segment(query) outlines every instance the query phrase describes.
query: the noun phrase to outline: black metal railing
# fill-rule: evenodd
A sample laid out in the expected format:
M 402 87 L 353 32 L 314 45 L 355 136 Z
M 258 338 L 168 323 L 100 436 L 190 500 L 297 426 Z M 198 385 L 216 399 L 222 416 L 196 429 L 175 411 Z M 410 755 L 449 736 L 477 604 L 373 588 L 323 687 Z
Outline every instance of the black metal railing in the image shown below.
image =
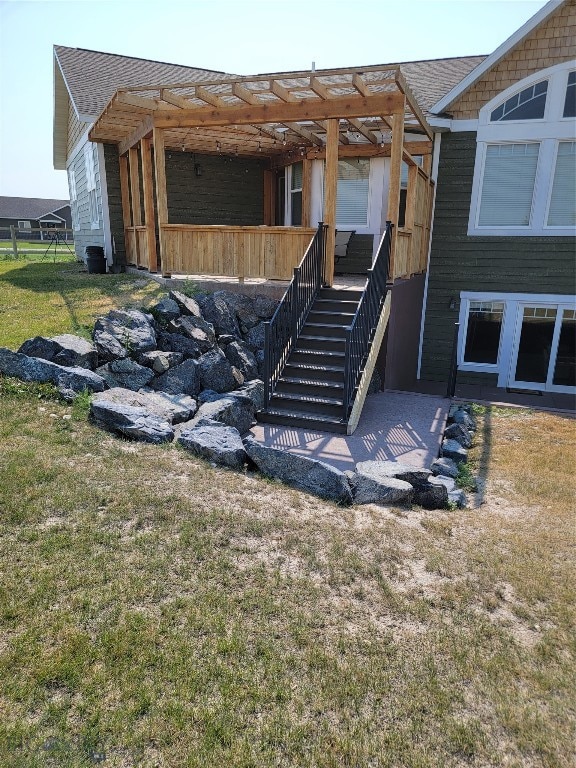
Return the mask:
M 371 269 L 368 270 L 368 277 L 365 289 L 351 324 L 345 331 L 345 359 L 343 413 L 344 421 L 348 420 L 359 382 L 368 354 L 383 306 L 387 291 L 387 285 L 392 238 L 392 223 L 387 221 L 385 231 L 380 242 L 376 258 Z
M 264 409 L 268 408 L 269 402 L 285 364 L 297 340 L 313 302 L 324 281 L 326 234 L 328 227 L 321 222 L 315 235 L 307 249 L 299 266 L 295 268 L 292 280 L 271 320 L 265 323 L 264 374 Z

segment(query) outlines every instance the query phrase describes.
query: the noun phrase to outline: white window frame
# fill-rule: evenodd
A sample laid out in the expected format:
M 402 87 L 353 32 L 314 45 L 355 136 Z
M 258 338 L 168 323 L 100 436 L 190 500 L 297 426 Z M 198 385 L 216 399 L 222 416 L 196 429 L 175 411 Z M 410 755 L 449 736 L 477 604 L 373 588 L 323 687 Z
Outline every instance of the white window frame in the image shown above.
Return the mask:
M 352 230 L 356 232 L 369 229 L 370 225 L 370 211 L 372 195 L 373 171 L 373 165 L 368 158 L 368 187 L 366 209 L 366 219 L 364 222 L 346 223 L 339 222 L 336 219 L 336 229 L 350 231 Z M 359 157 L 357 158 L 349 158 L 358 160 L 367 159 L 365 158 Z
M 560 316 L 563 309 L 576 309 L 576 295 L 490 292 L 477 292 L 465 291 L 460 294 L 459 328 L 457 354 L 458 370 L 463 371 L 494 374 L 498 376 L 497 386 L 504 388 L 510 386 L 515 368 L 518 342 L 518 336 L 520 332 L 522 311 L 525 306 L 556 307 Z M 504 302 L 504 308 L 497 364 L 464 362 L 464 358 L 470 302 Z M 576 388 L 551 385 L 546 387 L 546 391 L 571 393 L 576 392 Z M 554 338 L 553 358 L 555 362 L 559 331 L 556 330 Z M 543 387 L 540 383 L 538 386 L 526 387 L 542 391 Z
M 21 230 L 31 230 L 31 221 L 29 220 L 19 220 L 18 223 L 18 229 Z
M 576 140 L 576 121 L 572 118 L 563 118 L 563 112 L 569 71 L 576 69 L 575 61 L 557 65 L 538 72 L 516 83 L 486 104 L 479 112 L 476 155 L 467 235 L 472 236 L 568 236 L 576 234 L 576 226 L 547 226 L 547 219 L 552 189 L 555 166 L 555 159 L 559 142 Z M 529 226 L 479 226 L 479 218 L 486 153 L 487 146 L 492 144 L 535 143 L 539 143 L 540 147 L 532 200 L 531 218 Z M 544 119 L 490 122 L 490 115 L 494 109 L 516 93 L 541 80 L 549 81 Z
M 304 157 L 287 166 L 285 170 L 285 222 L 291 222 L 286 226 L 303 226 L 302 224 L 298 225 L 292 224 L 292 194 L 299 192 L 302 194 L 302 202 L 304 202 L 303 195 L 303 187 L 292 189 L 292 181 L 293 165 L 302 162 L 303 164 Z M 304 165 L 302 171 L 302 182 L 303 184 L 304 170 Z M 304 220 L 304 210 L 302 207 L 302 220 Z

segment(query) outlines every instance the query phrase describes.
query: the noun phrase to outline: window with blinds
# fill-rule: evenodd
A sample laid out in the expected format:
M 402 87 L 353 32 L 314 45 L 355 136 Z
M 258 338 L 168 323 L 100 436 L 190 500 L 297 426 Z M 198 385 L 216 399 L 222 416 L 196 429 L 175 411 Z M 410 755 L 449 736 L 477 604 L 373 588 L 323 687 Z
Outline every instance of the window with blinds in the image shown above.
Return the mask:
M 547 222 L 548 226 L 576 226 L 576 141 L 560 141 L 558 147 Z
M 302 223 L 302 195 L 303 173 L 303 163 L 299 162 L 291 166 L 290 200 L 291 208 L 291 212 L 290 221 L 293 226 L 300 226 Z
M 337 226 L 366 226 L 368 221 L 369 174 L 370 163 L 368 158 L 351 158 L 338 161 L 338 178 L 337 185 L 336 218 Z
M 529 227 L 540 144 L 535 143 L 487 144 L 479 215 L 478 226 L 508 226 Z

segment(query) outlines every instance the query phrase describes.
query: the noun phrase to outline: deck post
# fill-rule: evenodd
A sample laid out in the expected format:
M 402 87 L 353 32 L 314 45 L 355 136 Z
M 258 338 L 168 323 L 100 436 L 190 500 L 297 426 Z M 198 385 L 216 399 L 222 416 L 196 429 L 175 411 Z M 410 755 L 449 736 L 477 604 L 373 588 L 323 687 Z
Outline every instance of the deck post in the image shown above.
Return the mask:
M 144 221 L 146 228 L 146 240 L 148 256 L 148 268 L 150 272 L 157 272 L 157 256 L 155 226 L 153 185 L 151 149 L 151 143 L 149 138 L 143 138 L 140 143 L 141 150 L 142 166 L 143 193 L 144 199 Z
M 121 194 L 122 212 L 124 229 L 130 228 L 132 224 L 130 205 L 129 178 L 128 163 L 128 155 L 120 155 L 119 160 L 120 186 Z
M 398 225 L 400 198 L 404 130 L 404 103 L 401 110 L 395 110 L 392 120 L 391 153 L 390 162 L 390 176 L 388 198 L 387 220 L 389 220 L 395 225 L 392 231 L 392 245 L 391 249 L 389 277 L 393 280 L 395 275 L 394 268 L 394 261 L 396 238 L 396 233 Z
M 138 150 L 137 145 L 129 149 L 129 168 L 131 199 L 131 215 L 133 227 L 141 226 L 141 208 L 140 185 L 139 163 Z M 138 238 L 134 231 L 134 238 L 133 242 L 136 267 L 140 267 L 140 252 Z
M 333 118 L 326 121 L 327 126 L 326 147 L 325 183 L 324 222 L 327 226 L 324 282 L 329 286 L 333 286 L 335 255 L 336 196 L 337 192 L 338 158 L 339 123 L 338 118 Z
M 164 224 L 168 224 L 168 211 L 166 181 L 165 160 L 165 151 L 164 130 L 154 127 L 153 132 L 154 159 L 155 171 L 157 212 L 160 244 L 160 255 L 162 275 L 169 278 L 171 275 L 164 246 L 162 227 Z

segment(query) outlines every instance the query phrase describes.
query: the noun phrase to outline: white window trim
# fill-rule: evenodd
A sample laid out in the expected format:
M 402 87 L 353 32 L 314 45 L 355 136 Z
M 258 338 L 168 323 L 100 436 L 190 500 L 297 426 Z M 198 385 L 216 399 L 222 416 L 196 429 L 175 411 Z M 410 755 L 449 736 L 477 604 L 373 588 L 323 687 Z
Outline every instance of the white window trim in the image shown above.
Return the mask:
M 29 220 L 19 220 L 18 223 L 18 229 L 21 230 L 31 230 L 31 221 Z
M 559 141 L 576 139 L 575 119 L 562 117 L 564 106 L 568 75 L 576 66 L 574 61 L 560 64 L 538 72 L 516 83 L 496 96 L 480 110 L 478 121 L 477 144 L 467 235 L 472 236 L 568 236 L 576 234 L 576 227 L 551 227 L 546 224 L 555 168 L 555 159 Z M 540 146 L 532 203 L 530 226 L 482 226 L 478 225 L 487 145 L 491 144 L 528 143 L 538 142 Z M 501 103 L 528 86 L 546 79 L 549 83 L 544 119 L 490 122 L 490 114 Z
M 460 294 L 459 328 L 457 353 L 458 371 L 497 374 L 497 386 L 504 388 L 510 385 L 513 367 L 516 361 L 514 351 L 519 331 L 518 318 L 519 308 L 526 306 L 552 306 L 560 308 L 576 309 L 576 296 L 563 294 L 507 293 L 499 292 L 477 292 L 465 291 Z M 504 309 L 497 363 L 493 364 L 464 362 L 464 355 L 470 304 L 473 301 L 489 302 L 494 301 L 504 302 Z M 576 388 L 552 386 L 549 391 L 573 393 Z M 539 385 L 533 389 L 541 390 L 543 386 Z

